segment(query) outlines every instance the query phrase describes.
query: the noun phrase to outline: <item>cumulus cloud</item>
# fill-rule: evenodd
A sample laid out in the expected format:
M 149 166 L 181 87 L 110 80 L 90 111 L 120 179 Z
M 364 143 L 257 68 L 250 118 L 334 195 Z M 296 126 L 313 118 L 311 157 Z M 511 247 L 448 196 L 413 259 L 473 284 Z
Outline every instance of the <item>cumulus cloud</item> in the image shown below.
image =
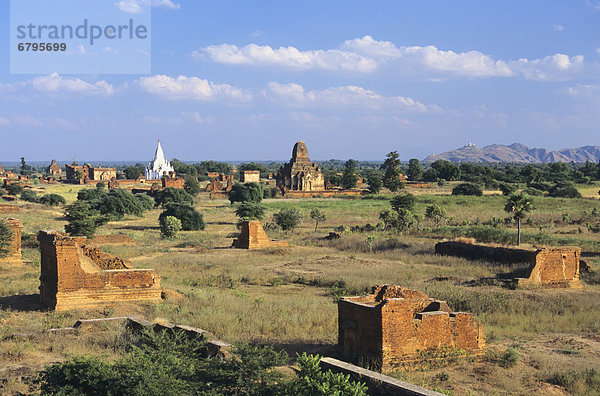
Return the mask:
M 383 108 L 402 111 L 408 111 L 422 113 L 430 111 L 441 112 L 441 107 L 434 105 L 428 106 L 409 97 L 397 96 L 383 96 L 373 91 L 356 86 L 350 86 L 332 87 L 322 90 L 313 90 L 307 91 L 300 85 L 295 83 L 283 84 L 275 82 L 271 82 L 263 92 L 264 96 L 276 102 L 290 105 L 303 107 L 308 106 L 342 108 L 360 108 L 379 109 Z
M 156 75 L 154 76 L 141 78 L 138 82 L 141 88 L 145 91 L 164 98 L 172 100 L 199 100 L 206 101 L 222 99 L 232 99 L 238 101 L 248 101 L 252 98 L 251 94 L 239 88 L 226 84 L 217 84 L 204 79 L 193 77 L 180 76 L 176 78 L 164 75 Z
M 206 47 L 201 51 L 193 51 L 192 56 L 197 59 L 202 59 L 206 56 L 211 60 L 218 63 L 244 65 L 267 66 L 277 66 L 300 70 L 317 69 L 333 71 L 340 70 L 362 72 L 371 72 L 377 68 L 376 61 L 358 54 L 339 50 L 324 50 L 302 51 L 294 47 L 287 47 L 273 48 L 269 46 L 260 46 L 252 43 L 241 48 L 231 43 Z
M 122 0 L 115 3 L 116 6 L 122 11 L 127 13 L 136 14 L 141 14 L 144 10 L 144 6 L 160 7 L 172 9 L 178 9 L 182 7 L 179 4 L 174 2 L 171 0 Z
M 213 45 L 192 53 L 193 58 L 226 64 L 275 67 L 300 70 L 350 71 L 364 73 L 372 73 L 384 66 L 404 72 L 408 75 L 418 75 L 433 79 L 457 76 L 470 78 L 522 76 L 528 79 L 543 80 L 558 80 L 570 77 L 584 62 L 583 55 L 571 56 L 559 53 L 538 59 L 500 60 L 476 50 L 461 52 L 439 49 L 433 45 L 425 46 L 397 46 L 389 41 L 379 41 L 367 35 L 361 38 L 346 41 L 336 49 L 304 51 L 291 46 L 276 48 L 252 44 L 241 47 L 231 44 Z
M 106 96 L 114 94 L 114 87 L 105 81 L 99 81 L 93 84 L 82 80 L 78 78 L 65 78 L 56 73 L 53 73 L 49 75 L 35 78 L 24 84 L 30 85 L 36 90 L 40 92 L 56 93 L 57 92 L 69 92 L 93 95 L 101 95 Z
M 564 31 L 565 30 L 564 26 L 563 26 L 559 24 L 554 24 L 553 27 L 554 30 L 560 32 Z
M 589 97 L 600 93 L 600 85 L 584 84 L 579 84 L 573 87 L 569 87 L 565 90 L 567 94 L 574 97 Z

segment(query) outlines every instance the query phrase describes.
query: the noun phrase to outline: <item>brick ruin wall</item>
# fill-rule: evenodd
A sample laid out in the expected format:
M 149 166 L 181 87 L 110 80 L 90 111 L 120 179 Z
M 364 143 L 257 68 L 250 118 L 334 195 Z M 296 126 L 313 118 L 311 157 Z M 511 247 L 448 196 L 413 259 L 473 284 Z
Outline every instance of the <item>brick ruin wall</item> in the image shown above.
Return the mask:
M 22 259 L 21 242 L 22 236 L 23 224 L 20 220 L 14 219 L 6 219 L 5 222 L 7 223 L 13 234 L 8 253 L 5 257 L 0 258 L 0 265 L 22 265 L 23 263 Z
M 429 298 L 423 293 L 393 286 L 386 286 L 391 292 L 389 296 L 397 295 L 402 297 L 389 297 L 374 289 L 375 294 L 359 297 L 344 298 L 338 303 L 339 325 L 338 342 L 345 359 L 352 361 L 360 361 L 381 367 L 385 372 L 400 368 L 410 369 L 424 359 L 472 355 L 483 355 L 485 347 L 485 339 L 483 326 L 473 318 L 470 313 L 452 312 L 445 302 Z
M 183 189 L 184 187 L 184 179 L 182 178 L 166 176 L 162 176 L 164 177 L 161 180 L 162 188 L 174 188 Z
M 260 171 L 242 171 L 240 176 L 240 181 L 243 183 L 249 183 L 253 182 L 256 183 L 260 183 Z
M 0 204 L 0 214 L 5 214 L 18 213 L 20 212 L 20 208 L 18 206 L 7 204 Z
M 54 232 L 40 231 L 38 237 L 41 253 L 41 277 L 40 292 L 42 303 L 47 306 L 58 311 L 73 309 L 102 307 L 115 302 L 160 301 L 161 297 L 160 276 L 153 270 L 146 270 L 130 269 L 124 261 L 101 252 L 97 249 L 86 246 L 86 237 L 70 237 Z
M 369 194 L 367 190 L 360 190 L 331 190 L 309 191 L 284 190 L 283 195 L 286 198 L 316 198 L 327 197 L 350 196 L 360 196 Z
M 523 277 L 517 279 L 519 286 L 530 285 L 539 285 L 547 287 L 572 288 L 581 288 L 580 277 L 580 263 L 581 249 L 577 247 L 554 247 L 531 250 L 476 244 L 468 242 L 454 241 L 436 243 L 435 250 L 436 254 L 460 257 L 468 259 L 485 260 L 503 263 L 525 263 L 530 264 Z
M 244 221 L 241 225 L 241 231 L 239 237 L 233 241 L 232 247 L 252 250 L 278 247 L 288 247 L 288 241 L 274 241 L 270 240 L 259 221 Z

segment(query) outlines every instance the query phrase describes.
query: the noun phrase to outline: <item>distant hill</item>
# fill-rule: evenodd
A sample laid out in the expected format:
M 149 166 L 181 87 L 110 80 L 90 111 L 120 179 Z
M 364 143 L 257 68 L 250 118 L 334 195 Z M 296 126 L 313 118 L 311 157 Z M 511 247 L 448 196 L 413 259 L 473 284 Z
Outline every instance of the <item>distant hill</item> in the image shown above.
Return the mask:
M 511 162 L 534 163 L 570 162 L 583 163 L 587 161 L 597 163 L 600 159 L 600 146 L 587 146 L 571 149 L 564 149 L 556 151 L 551 151 L 541 148 L 529 148 L 523 144 L 515 143 L 508 146 L 504 145 L 496 144 L 491 145 L 480 148 L 471 143 L 461 148 L 443 153 L 430 155 L 423 161 L 428 162 L 432 162 L 439 159 L 443 159 L 455 162 Z

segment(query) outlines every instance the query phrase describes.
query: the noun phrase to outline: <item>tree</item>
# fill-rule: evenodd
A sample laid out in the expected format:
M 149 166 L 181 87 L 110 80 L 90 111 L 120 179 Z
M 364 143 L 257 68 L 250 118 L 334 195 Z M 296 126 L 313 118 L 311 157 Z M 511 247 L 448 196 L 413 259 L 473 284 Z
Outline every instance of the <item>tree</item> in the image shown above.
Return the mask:
M 452 195 L 462 195 L 477 196 L 481 196 L 484 194 L 483 193 L 482 189 L 478 186 L 472 183 L 461 183 L 453 188 L 452 193 Z
M 144 166 L 140 166 L 136 165 L 137 166 L 129 166 L 123 169 L 123 172 L 126 178 L 127 179 L 131 180 L 135 180 L 141 175 L 139 174 L 144 174 Z
M 181 221 L 177 218 L 173 216 L 163 216 L 159 221 L 161 233 L 162 237 L 167 239 L 174 238 L 179 230 L 181 230 L 182 226 Z
M 148 195 L 144 193 L 138 193 L 134 195 L 136 196 L 135 197 L 139 202 L 142 208 L 146 211 L 153 209 L 155 207 L 156 203 L 154 199 Z
M 383 185 L 391 191 L 394 192 L 402 188 L 403 188 L 403 183 L 400 177 L 400 163 L 399 156 L 396 150 L 388 153 L 384 162 L 383 167 L 385 171 L 383 179 Z
M 356 188 L 358 180 L 358 176 L 356 175 L 357 163 L 354 159 L 349 159 L 345 164 L 345 166 L 342 178 L 342 185 L 344 189 L 351 189 Z
M 503 182 L 499 184 L 499 188 L 502 192 L 503 195 L 508 196 L 516 192 L 517 188 L 518 187 L 514 184 Z
M 572 183 L 568 182 L 559 182 L 549 190 L 549 196 L 553 197 L 572 198 L 581 198 L 582 196 L 576 187 Z
M 232 188 L 228 195 L 228 197 L 231 203 L 232 204 L 236 202 L 252 202 L 259 203 L 262 201 L 264 193 L 262 188 L 259 184 L 255 183 L 245 183 L 247 184 L 236 183 Z
M 181 221 L 182 229 L 186 231 L 201 230 L 205 229 L 205 224 L 203 219 L 203 215 L 198 212 L 191 206 L 183 204 L 171 203 L 167 206 L 166 210 L 161 213 L 159 217 L 159 223 L 163 217 L 172 216 L 177 218 Z
M 41 197 L 40 196 L 39 202 L 47 206 L 59 206 L 67 204 L 65 198 L 60 195 L 51 193 L 52 194 L 46 194 Z
M 193 197 L 188 193 L 185 190 L 169 187 L 155 193 L 155 197 L 156 205 L 165 207 L 171 203 L 193 205 Z
M 407 175 L 409 179 L 414 181 L 419 180 L 420 180 L 423 174 L 423 168 L 418 159 L 410 159 L 409 162 Z
M 390 202 L 393 209 L 398 212 L 400 209 L 404 209 L 412 211 L 415 205 L 416 199 L 414 195 L 407 193 L 399 194 L 393 197 Z
M 98 227 L 106 223 L 108 220 L 106 216 L 101 215 L 99 211 L 93 208 L 90 202 L 78 200 L 72 204 L 65 207 L 65 216 L 68 222 L 65 226 L 65 231 L 71 235 L 78 236 L 85 236 L 89 237 L 93 235 Z
M 300 210 L 293 208 L 286 208 L 281 210 L 273 215 L 273 222 L 277 224 L 284 232 L 291 231 L 298 227 L 300 223 L 303 218 L 303 214 Z
M 29 166 L 27 165 L 24 157 L 21 157 L 21 169 L 20 173 L 23 175 L 26 175 L 28 172 Z
M 533 210 L 534 208 L 532 199 L 525 193 L 522 192 L 518 194 L 512 194 L 508 199 L 504 209 L 507 212 L 513 216 L 511 217 L 517 221 L 518 225 L 517 245 L 520 245 L 521 239 L 521 220 L 525 218 L 529 212 Z
M 382 179 L 380 175 L 374 173 L 369 176 L 367 180 L 369 187 L 368 186 L 369 191 L 373 194 L 378 194 L 380 191 L 383 185 Z
M 184 186 L 184 190 L 189 194 L 193 196 L 197 195 L 201 190 L 200 185 L 198 181 L 195 177 L 189 176 L 187 176 L 185 180 Z
M 14 234 L 7 222 L 0 218 L 0 258 L 4 257 L 8 254 L 10 250 L 10 246 L 14 236 Z
M 460 168 L 455 165 L 449 161 L 440 159 L 433 162 L 428 170 L 424 174 L 423 178 L 428 181 L 435 181 L 441 179 L 452 181 L 460 180 L 461 172 Z
M 35 192 L 31 190 L 24 190 L 21 194 L 20 198 L 24 201 L 35 203 L 37 203 L 39 199 L 36 193 L 37 192 Z
M 317 231 L 319 222 L 325 221 L 326 220 L 326 216 L 324 212 L 317 208 L 313 209 L 312 209 L 310 214 L 310 218 L 315 221 L 315 232 Z
M 14 183 L 13 184 L 9 184 L 5 186 L 6 191 L 11 195 L 15 195 L 15 196 L 20 194 L 23 192 L 23 188 L 21 185 Z
M 434 204 L 427 206 L 425 214 L 425 217 L 432 219 L 436 224 L 437 225 L 440 221 L 446 217 L 447 213 L 446 209 L 443 208 L 438 205 Z
M 122 189 L 111 189 L 110 191 L 102 196 L 99 201 L 95 201 L 94 208 L 99 210 L 102 214 L 107 216 L 114 221 L 122 218 L 126 215 L 134 215 L 140 217 L 142 216 L 145 209 L 140 200 L 133 195 L 130 191 Z
M 266 210 L 264 206 L 258 203 L 252 202 L 242 202 L 235 211 L 237 216 L 246 220 L 261 220 L 264 218 Z

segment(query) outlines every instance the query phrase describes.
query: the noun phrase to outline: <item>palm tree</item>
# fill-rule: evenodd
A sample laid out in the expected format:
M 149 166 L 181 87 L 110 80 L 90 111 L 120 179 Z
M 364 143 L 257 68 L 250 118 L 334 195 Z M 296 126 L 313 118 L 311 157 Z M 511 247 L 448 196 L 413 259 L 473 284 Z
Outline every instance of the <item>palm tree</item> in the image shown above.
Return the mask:
M 517 245 L 520 245 L 521 237 L 521 220 L 525 218 L 529 212 L 534 209 L 533 202 L 531 198 L 527 193 L 521 192 L 522 193 L 514 194 L 510 195 L 505 206 L 504 210 L 512 215 L 513 219 L 517 220 L 518 224 L 518 230 Z

